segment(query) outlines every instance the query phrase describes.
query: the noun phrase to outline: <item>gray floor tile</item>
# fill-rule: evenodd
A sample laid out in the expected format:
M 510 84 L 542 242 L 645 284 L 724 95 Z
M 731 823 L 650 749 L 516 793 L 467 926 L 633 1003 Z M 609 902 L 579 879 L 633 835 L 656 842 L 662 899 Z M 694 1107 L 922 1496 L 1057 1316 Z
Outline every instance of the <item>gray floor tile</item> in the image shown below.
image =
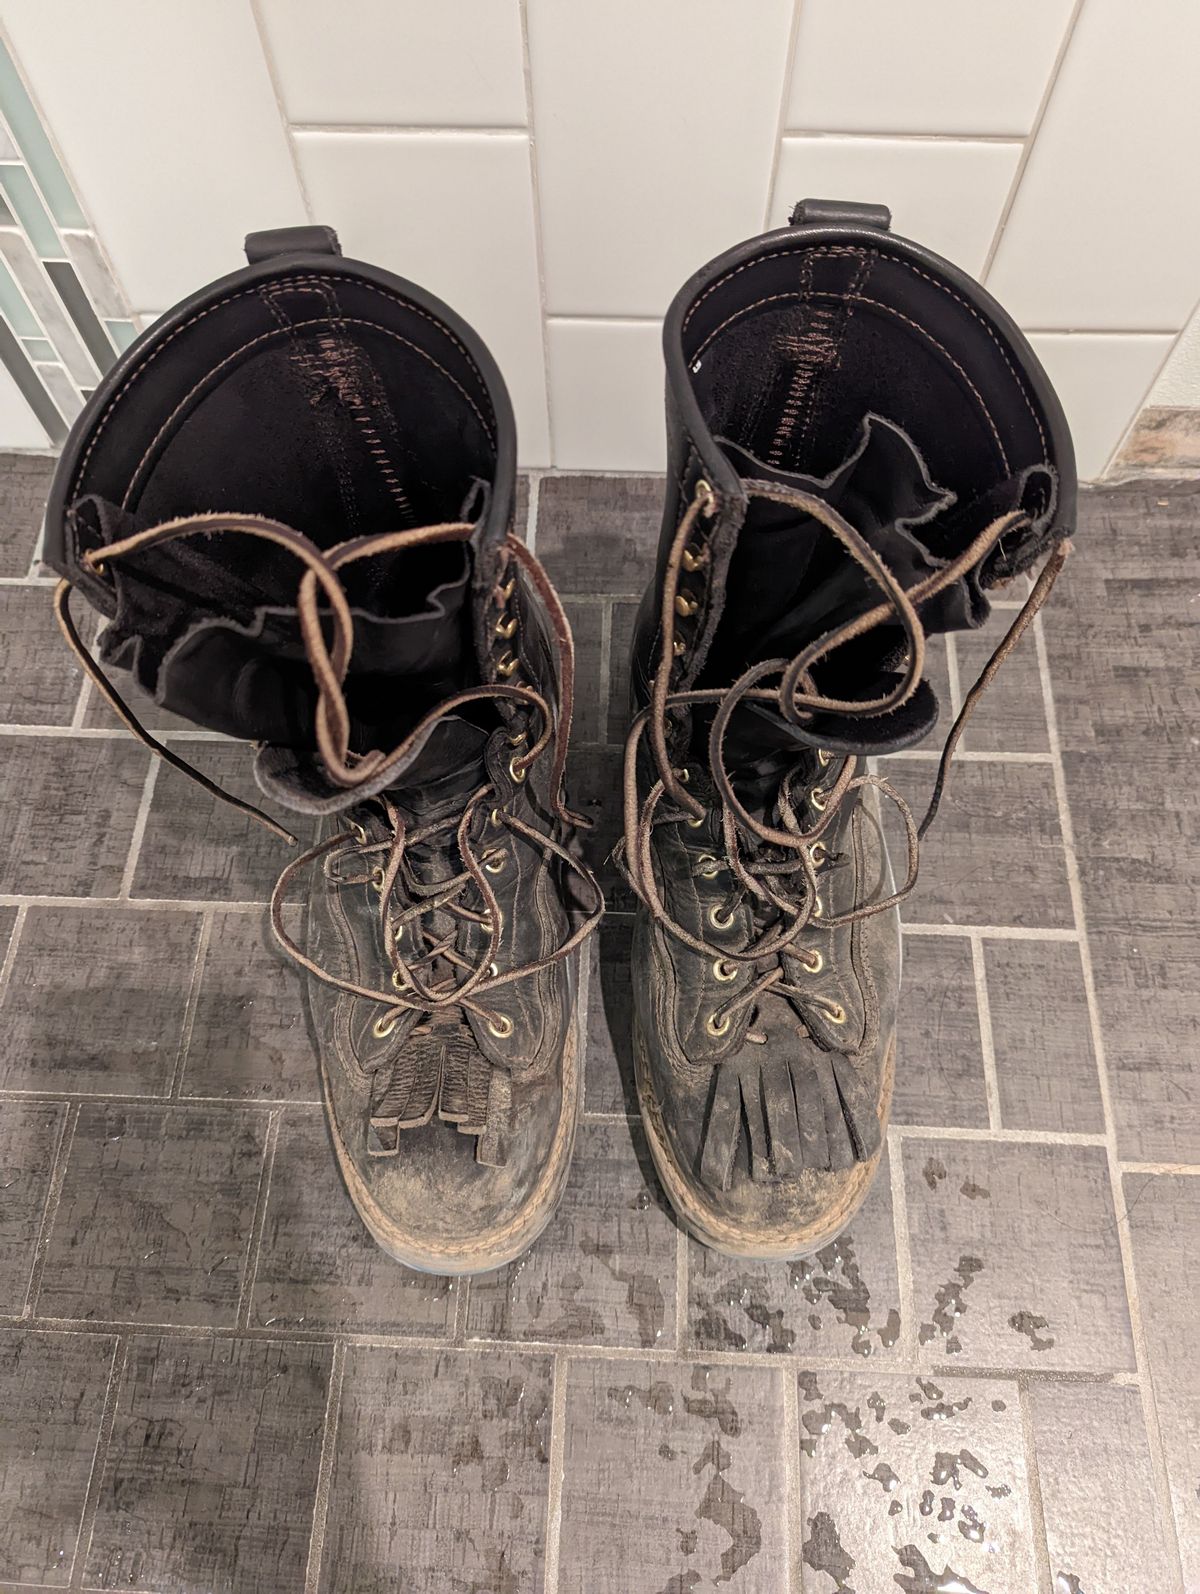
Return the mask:
M 133 1340 L 118 1401 L 85 1577 L 86 1587 L 151 1589 L 166 1594 L 213 1590 L 226 1594 L 294 1594 L 303 1587 L 319 1464 L 332 1351 L 329 1346 L 204 1339 L 169 1340 L 146 1337 Z
M 860 1594 L 951 1594 L 1031 1594 L 1038 1586 L 1033 1554 L 1018 1386 L 1014 1382 L 978 1378 L 944 1380 L 822 1371 L 799 1374 L 802 1518 L 800 1554 L 802 1594 L 827 1594 L 831 1587 Z
M 56 1103 L 7 1101 L 0 1106 L 0 1314 L 19 1315 L 24 1306 L 55 1159 L 67 1109 Z
M 11 942 L 11 936 L 15 923 L 17 911 L 14 907 L 0 907 L 0 964 L 4 960 Z
M 908 934 L 905 938 L 898 1029 L 896 1075 L 891 1118 L 898 1123 L 980 1128 L 988 1125 L 988 1110 L 971 946 L 966 939 Z
M 675 1344 L 676 1262 L 676 1227 L 657 1184 L 639 1125 L 582 1124 L 565 1195 L 551 1225 L 530 1251 L 503 1270 L 473 1280 L 468 1308 L 468 1337 L 665 1348 Z
M 70 1577 L 90 1473 L 99 1436 L 115 1341 L 108 1336 L 0 1331 L 0 1501 L 0 1583 L 23 1581 L 65 1587 Z
M 1194 839 L 1200 826 L 1200 791 L 1195 778 L 1196 726 L 1200 718 L 1200 628 L 1195 623 L 1200 557 L 1196 533 L 1200 496 L 1194 483 L 1182 490 L 1158 484 L 1083 496 L 1078 544 L 1046 620 L 1046 638 L 1119 1144 L 1126 1159 L 1200 1162 L 1200 937 L 1193 908 L 1200 889 L 1200 854 Z
M 969 721 L 961 745 L 965 751 L 1046 752 L 1049 746 L 1042 686 L 1033 634 L 1027 632 L 990 682 Z M 964 699 L 1016 617 L 1013 611 L 995 611 L 981 631 L 960 633 L 955 639 L 961 689 Z
M 788 1586 L 785 1531 L 787 1493 L 782 1426 L 782 1373 L 772 1368 L 571 1360 L 568 1373 L 559 1588 L 562 1594 L 675 1594 L 719 1588 L 734 1594 L 777 1594 Z
M 451 1590 L 540 1594 L 543 1584 L 550 1442 L 552 1367 L 550 1358 L 507 1351 L 484 1358 L 473 1353 L 352 1348 L 348 1349 L 320 1583 L 322 1594 L 390 1594 L 399 1587 L 412 1594 L 445 1594 Z
M 0 775 L 0 890 L 6 893 L 111 896 L 119 891 L 145 781 L 149 754 L 133 742 L 113 739 L 85 741 L 54 737 L 5 737 Z
M 0 723 L 43 725 L 69 725 L 83 682 L 83 673 L 65 645 L 53 615 L 50 589 L 46 587 L 0 587 Z M 86 638 L 93 627 L 80 616 L 80 627 Z
M 260 823 L 208 795 L 179 771 L 164 766 L 159 773 L 136 869 L 133 894 L 140 897 L 189 898 L 218 901 L 265 901 L 293 852 Z M 251 749 L 240 744 L 189 743 L 178 749 L 189 763 L 237 797 L 248 800 L 265 809 L 269 807 L 253 780 Z M 293 829 L 300 819 L 272 811 Z
M 895 1362 L 901 1325 L 900 1303 L 889 1168 L 886 1154 L 863 1208 L 842 1235 L 811 1258 L 792 1262 L 758 1262 L 727 1257 L 689 1241 L 689 1325 L 692 1344 L 701 1350 L 752 1350 L 805 1356 L 844 1357 L 849 1365 L 860 1359 Z
M 339 1177 L 322 1108 L 286 1110 L 280 1126 L 258 1264 L 251 1300 L 251 1323 L 277 1331 L 325 1329 L 445 1336 L 453 1322 L 455 1285 L 450 1279 L 414 1272 L 399 1265 L 375 1244 L 351 1204 Z
M 321 1089 L 314 1050 L 305 1018 L 304 997 L 295 966 L 277 949 L 265 913 L 214 911 L 182 1081 L 183 1096 L 320 1101 Z
M 913 922 L 1064 927 L 1074 927 L 1051 769 L 1040 765 L 959 762 L 953 766 L 938 817 L 921 847 L 920 881 L 903 906 L 904 917 Z M 918 821 L 923 814 L 933 785 L 935 765 L 893 760 L 884 762 L 883 774 L 910 804 Z M 902 874 L 906 850 L 892 817 L 885 820 L 897 871 Z
M 1134 1388 L 1040 1381 L 1031 1383 L 1028 1393 L 1051 1572 L 1057 1590 L 1081 1589 L 1088 1594 L 1122 1594 L 1172 1588 L 1172 1555 L 1159 1513 L 1139 1391 Z
M 197 913 L 83 905 L 67 908 L 31 907 L 28 911 L 11 975 L 0 1009 L 0 1088 L 155 1096 L 169 1091 L 182 1035 L 200 928 Z
M 1104 1120 L 1079 948 L 1071 943 L 1012 940 L 984 943 L 984 959 L 1003 1127 L 1103 1134 Z
M 1165 1451 L 1186 1590 L 1200 1589 L 1200 1496 L 1198 1492 L 1196 1435 L 1200 1432 L 1200 1363 L 1195 1354 L 1196 1305 L 1200 1292 L 1197 1238 L 1200 1233 L 1200 1176 L 1153 1176 L 1129 1174 L 1124 1179 L 1124 1197 L 1155 1398 Z
M 71 1149 L 36 1306 L 39 1316 L 202 1326 L 233 1325 L 258 1190 L 266 1126 L 266 1115 L 243 1109 L 118 1106 L 88 1103 L 82 1109 Z
M 588 1111 L 637 1114 L 638 1106 L 632 1056 L 632 1002 L 630 961 L 633 919 L 609 914 L 586 949 L 590 960 L 586 1065 L 585 1070 L 585 1104 Z
M 634 624 L 639 605 L 636 601 L 619 601 L 612 604 L 607 726 L 603 737 L 612 745 L 623 746 L 629 731 L 631 718 L 630 691 L 630 661 Z
M 583 743 L 604 741 L 605 737 L 603 718 L 607 698 L 606 683 L 602 680 L 601 663 L 602 631 L 607 619 L 604 604 L 566 600 L 564 605 L 573 635 L 575 662 L 575 684 L 574 711 L 571 730 L 572 740 Z
M 1135 1364 L 1106 1156 L 1102 1149 L 916 1138 L 904 1142 L 904 1165 L 918 1334 L 924 1362 L 1036 1370 L 1128 1370 Z
M 935 730 L 929 741 L 929 746 L 935 747 L 945 740 L 954 721 L 954 704 L 951 689 L 946 640 L 944 636 L 936 635 L 927 640 L 925 669 L 923 675 L 933 689 L 939 705 L 939 712 Z
M 570 475 L 544 477 L 539 486 L 536 552 L 560 590 L 640 597 L 653 571 L 663 507 L 663 477 L 623 477 Z
M 8 454 L 0 456 L 0 577 L 23 577 L 30 568 L 43 518 L 45 505 L 56 460 L 50 457 Z

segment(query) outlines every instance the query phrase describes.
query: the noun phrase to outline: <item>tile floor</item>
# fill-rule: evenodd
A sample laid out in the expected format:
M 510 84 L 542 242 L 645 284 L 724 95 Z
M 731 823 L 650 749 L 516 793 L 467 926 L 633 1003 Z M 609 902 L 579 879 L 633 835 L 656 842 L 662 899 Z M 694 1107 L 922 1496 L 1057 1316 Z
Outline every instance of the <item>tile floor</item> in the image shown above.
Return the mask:
M 60 648 L 34 543 L 48 463 L 14 458 L 0 465 L 0 940 L 7 945 L 0 995 L 0 1588 L 280 1594 L 705 1594 L 1191 1594 L 1200 1588 L 1200 1376 L 1195 1325 L 1200 1296 L 1200 950 L 1195 752 L 1200 692 L 1200 487 L 1137 482 L 1085 495 L 1077 550 L 1054 607 L 973 721 L 908 919 L 901 1066 L 887 1165 L 852 1230 L 812 1260 L 787 1266 L 729 1262 L 685 1240 L 656 1189 L 633 1106 L 627 1043 L 629 899 L 604 861 L 615 834 L 626 649 L 655 534 L 658 487 L 652 479 L 545 477 L 530 484 L 531 536 L 567 598 L 579 645 L 582 691 L 573 793 L 600 821 L 590 844 L 614 907 L 588 965 L 586 1119 L 564 1208 L 536 1249 L 504 1273 L 467 1284 L 406 1273 L 376 1251 L 351 1213 L 329 1155 L 296 984 L 263 941 L 263 901 L 283 856 L 113 729 Z M 174 724 L 168 732 L 206 767 L 245 781 L 240 752 Z M 972 638 L 933 663 L 956 701 L 987 651 Z M 926 750 L 892 762 L 891 777 L 916 797 L 934 773 Z

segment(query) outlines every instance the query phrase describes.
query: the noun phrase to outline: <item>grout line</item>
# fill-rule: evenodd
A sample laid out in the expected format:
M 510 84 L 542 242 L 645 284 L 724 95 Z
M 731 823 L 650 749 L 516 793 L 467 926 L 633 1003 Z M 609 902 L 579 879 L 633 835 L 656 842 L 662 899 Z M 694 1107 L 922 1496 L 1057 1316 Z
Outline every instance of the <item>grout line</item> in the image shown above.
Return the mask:
M 985 261 L 978 275 L 980 283 L 986 286 L 998 253 L 1028 165 L 1072 41 L 1076 26 L 1083 9 L 1084 0 L 1074 0 L 1073 9 L 1065 27 L 1033 121 L 1024 139 L 1022 149 Z
M 563 1486 L 565 1477 L 566 1400 L 567 1358 L 555 1354 L 553 1373 L 547 1510 L 542 1594 L 557 1594 L 559 1584 Z
M 308 134 L 374 135 L 413 135 L 434 138 L 453 136 L 511 137 L 515 135 L 527 137 L 530 129 L 522 124 L 461 125 L 454 124 L 386 123 L 288 122 L 291 133 Z
M 215 910 L 211 907 L 201 915 L 201 920 L 177 1052 L 166 1094 L 170 1100 L 178 1100 L 181 1094 L 184 1076 L 205 969 Z
M 789 126 L 784 129 L 784 137 L 810 140 L 874 140 L 883 139 L 905 143 L 980 143 L 1021 144 L 1023 136 L 1019 133 L 973 132 L 933 133 L 900 131 L 884 126 L 873 130 L 860 127 L 854 130 L 809 128 L 801 126 Z
M 118 895 L 121 900 L 128 899 L 132 890 L 142 843 L 147 824 L 160 766 L 157 758 L 151 758 L 148 768 L 131 838 L 129 851 Z
M 1082 885 L 1068 796 L 1044 627 L 1040 614 L 1034 619 L 1033 630 L 1050 746 L 1054 759 L 1053 770 L 1068 885 L 1076 926 L 1080 933 L 1079 947 L 1104 1123 L 1112 1199 L 1125 1285 L 1136 1367 L 1142 1379 L 1142 1402 L 1158 1505 L 1167 1531 L 1168 1551 L 1174 1549 L 1175 1594 L 1185 1594 L 1178 1531 L 1152 1379 L 1137 1282 L 1131 1234 L 1125 1206 L 1108 1068 L 1085 915 Z
M 599 676 L 600 680 L 599 705 L 599 730 L 602 736 L 607 737 L 611 708 L 611 698 L 612 604 L 610 600 L 603 603 L 600 610 Z
M 888 1131 L 903 1139 L 936 1139 L 1082 1147 L 1104 1147 L 1108 1144 L 1104 1135 L 1050 1130 L 958 1127 L 952 1126 L 891 1124 Z
M 188 912 L 203 912 L 218 905 L 223 912 L 262 913 L 267 904 L 262 901 L 236 901 L 215 903 L 212 899 L 167 898 L 71 895 L 29 894 L 0 893 L 0 906 L 89 907 L 112 907 L 141 910 L 170 910 Z
M 68 1108 L 54 1153 L 51 1176 L 38 1234 L 24 1303 L 21 1316 L 27 1322 L 34 1318 L 52 1231 L 56 1220 L 68 1163 L 81 1110 L 80 1104 L 76 1104 Z
M 117 1404 L 128 1358 L 128 1342 L 119 1335 L 115 1340 L 97 1437 L 83 1503 L 75 1547 L 68 1576 L 68 1587 L 74 1590 L 82 1587 L 92 1542 Z
M 1122 1173 L 1139 1174 L 1155 1176 L 1200 1176 L 1200 1165 L 1180 1163 L 1158 1162 L 1144 1162 L 1133 1160 L 1119 1160 L 1118 1165 Z
M 993 1031 L 982 938 L 977 934 L 970 937 L 973 970 L 976 990 L 978 1019 L 986 1096 L 990 1131 L 995 1132 L 1003 1129 Z
M 528 482 L 525 537 L 528 550 L 532 553 L 536 551 L 537 522 L 540 491 L 541 472 L 528 472 Z
M 319 1583 L 332 1481 L 345 1366 L 346 1345 L 338 1339 L 334 1343 L 330 1371 L 329 1386 L 304 1586 L 304 1594 L 317 1594 Z
M 902 926 L 905 935 L 963 937 L 978 936 L 984 939 L 1046 941 L 1077 943 L 1081 938 L 1078 928 L 1005 926 L 995 925 L 965 925 L 912 922 L 905 921 Z
M 800 14 L 803 0 L 793 0 L 788 33 L 780 95 L 780 100 L 767 187 L 766 202 L 763 216 L 762 231 L 770 229 L 784 138 L 787 130 L 787 120 L 798 41 Z
M 274 1108 L 293 1108 L 315 1110 L 323 1105 L 319 1098 L 272 1098 L 228 1095 L 222 1096 L 183 1095 L 173 1098 L 161 1092 L 108 1092 L 72 1090 L 48 1087 L 40 1089 L 0 1088 L 0 1101 L 35 1102 L 52 1102 L 66 1104 L 98 1103 L 129 1106 L 150 1105 L 190 1108 L 209 1108 L 216 1106 L 264 1111 Z
M 7 722 L 0 725 L 0 735 L 13 738 L 29 737 L 44 739 L 128 742 L 129 734 L 123 726 L 116 724 L 95 726 L 77 725 L 70 723 L 31 723 Z M 166 744 L 181 743 L 218 743 L 233 746 L 244 745 L 236 739 L 219 732 L 190 729 L 175 729 L 158 733 L 158 739 Z
M 72 731 L 78 731 L 84 729 L 84 722 L 91 697 L 92 689 L 92 680 L 84 673 L 81 682 L 80 690 L 68 729 Z
M 0 588 L 12 587 L 51 590 L 58 585 L 58 578 L 28 574 L 21 576 L 10 576 L 0 577 Z
M 289 121 L 274 54 L 261 12 L 261 0 L 249 0 L 249 7 L 254 27 L 257 34 L 273 97 L 277 109 L 307 221 L 311 224 L 314 220 L 314 214 L 295 141 L 292 136 L 293 128 Z
M 623 1112 L 610 1112 L 586 1110 L 582 1115 L 582 1122 L 601 1124 L 632 1125 L 640 1122 L 640 1114 Z
M 677 1229 L 675 1281 L 676 1292 L 675 1315 L 675 1347 L 678 1352 L 684 1352 L 688 1347 L 689 1338 L 688 1321 L 689 1270 L 687 1234 L 681 1223 Z
M 782 1395 L 783 1417 L 781 1433 L 784 1450 L 783 1467 L 785 1494 L 783 1522 L 783 1536 L 786 1559 L 786 1587 L 790 1594 L 801 1594 L 801 1570 L 798 1552 L 803 1542 L 802 1477 L 803 1469 L 800 1460 L 800 1434 L 798 1388 L 795 1368 L 785 1367 L 779 1370 L 783 1380 Z
M 956 635 L 952 632 L 947 632 L 945 638 L 945 648 L 952 714 L 956 719 L 962 709 L 962 695 Z M 964 756 L 966 749 L 961 754 L 957 749 L 954 757 Z M 941 754 L 930 754 L 939 758 Z
M 0 966 L 0 1003 L 7 988 L 19 949 L 19 945 L 23 932 L 28 910 L 24 903 L 17 907 L 4 958 Z
M 898 1355 L 902 1365 L 915 1365 L 917 1358 L 916 1315 L 911 1246 L 903 1165 L 902 1144 L 903 1136 L 898 1133 L 898 1126 L 892 1125 L 887 1132 L 889 1151 L 889 1170 L 893 1217 L 894 1239 L 897 1262 L 901 1331 L 898 1343 Z
M 956 749 L 954 756 L 955 762 L 1031 764 L 1049 765 L 1052 761 L 1052 755 L 1044 751 L 1006 751 Z M 937 749 L 909 748 L 890 753 L 885 757 L 888 764 L 899 761 L 939 763 L 943 754 Z M 957 695 L 957 685 L 952 681 L 951 689 L 952 703 Z M 954 707 L 955 717 L 959 707 Z
M 1032 1534 L 1034 1559 L 1037 1570 L 1039 1594 L 1055 1594 L 1050 1561 L 1040 1480 L 1040 1474 L 1027 1387 L 1022 1381 L 1018 1386 L 1018 1401 L 1023 1442 L 1026 1456 L 1027 1496 Z
M 253 1291 L 259 1267 L 275 1159 L 283 1114 L 282 1109 L 275 1109 L 270 1113 L 265 1137 L 254 1213 L 247 1244 L 235 1321 L 237 1328 L 243 1330 L 251 1327 L 250 1319 Z
M 533 89 L 528 10 L 527 0 L 518 0 L 518 13 L 521 38 L 523 87 L 526 125 L 524 129 L 528 158 L 539 307 L 539 333 L 541 346 L 545 410 L 547 422 L 547 456 L 552 462 L 555 457 L 554 428 L 554 411 L 551 402 L 551 376 L 548 331 L 548 300 L 542 201 L 538 163 L 535 123 L 535 98 Z

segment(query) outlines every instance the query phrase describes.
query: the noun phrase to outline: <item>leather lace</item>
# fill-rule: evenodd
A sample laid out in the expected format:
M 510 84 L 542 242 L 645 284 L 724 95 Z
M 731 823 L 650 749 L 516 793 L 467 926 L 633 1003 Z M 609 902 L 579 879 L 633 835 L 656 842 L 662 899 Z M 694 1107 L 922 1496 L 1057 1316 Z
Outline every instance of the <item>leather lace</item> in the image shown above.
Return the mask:
M 681 572 L 709 561 L 702 523 L 714 516 L 717 499 L 703 480 L 680 521 L 666 563 L 660 621 L 658 662 L 650 683 L 650 702 L 634 719 L 625 747 L 623 871 L 654 922 L 691 949 L 724 964 L 771 964 L 715 1014 L 722 1035 L 734 1013 L 754 1004 L 768 991 L 823 1005 L 834 1023 L 845 1020 L 836 1005 L 788 982 L 781 954 L 810 958 L 796 944 L 815 917 L 829 930 L 880 914 L 903 901 L 916 885 L 921 841 L 937 814 L 956 746 L 980 697 L 1047 599 L 1071 549 L 1065 541 L 1052 552 L 1018 614 L 966 698 L 946 740 L 928 809 L 918 827 L 907 801 L 881 776 L 857 772 L 857 757 L 845 754 L 831 786 L 798 793 L 805 762 L 780 777 L 770 824 L 752 814 L 740 800 L 725 758 L 725 741 L 733 714 L 744 704 L 767 705 L 791 726 L 804 727 L 819 712 L 866 720 L 892 712 L 911 699 L 922 678 L 927 643 L 918 608 L 978 564 L 1005 535 L 1028 523 L 1020 510 L 995 518 L 947 565 L 905 589 L 860 532 L 821 498 L 770 481 L 745 481 L 747 498 L 771 500 L 810 516 L 828 530 L 879 591 L 882 598 L 864 612 L 814 640 L 792 659 L 776 658 L 752 665 L 729 688 L 670 690 L 670 674 L 676 655 L 676 616 Z M 741 951 L 710 943 L 673 919 L 654 876 L 653 827 L 664 822 L 704 824 L 709 809 L 688 787 L 689 772 L 672 761 L 670 721 L 700 708 L 714 710 L 708 740 L 708 772 L 720 809 L 721 838 L 733 885 L 716 912 L 724 922 L 747 900 L 753 907 L 751 940 Z M 905 882 L 885 898 L 860 904 L 837 916 L 824 915 L 817 871 L 837 866 L 822 840 L 853 793 L 873 788 L 896 806 L 907 833 L 907 869 Z M 878 627 L 899 623 L 907 643 L 903 671 L 894 687 L 866 701 L 822 695 L 813 679 L 814 668 L 840 647 Z M 643 802 L 638 798 L 638 760 L 644 737 L 648 741 L 655 778 Z M 823 768 L 836 759 L 814 748 Z M 762 1043 L 765 1037 L 750 1030 L 745 1038 Z M 816 818 L 804 824 L 810 807 Z
M 272 932 L 287 955 L 321 983 L 384 1006 L 376 1031 L 383 1036 L 409 1011 L 423 1015 L 410 1035 L 421 1034 L 438 1014 L 454 1008 L 474 1013 L 500 1034 L 502 1019 L 487 1003 L 488 993 L 566 959 L 597 925 L 604 909 L 599 885 L 590 870 L 563 845 L 506 810 L 503 794 L 486 781 L 468 795 L 457 813 L 411 828 L 387 793 L 369 799 L 387 825 L 387 838 L 374 844 L 358 823 L 310 848 L 284 868 L 271 895 Z M 501 577 L 513 563 L 529 577 L 552 620 L 561 684 L 558 723 L 545 696 L 528 685 L 497 681 L 454 693 L 432 710 L 390 751 L 351 752 L 351 721 L 344 688 L 354 644 L 353 613 L 337 572 L 355 561 L 443 542 L 467 541 L 475 528 L 468 522 L 453 522 L 355 539 L 324 551 L 295 529 L 264 517 L 218 513 L 178 518 L 83 554 L 82 563 L 94 573 L 130 555 L 183 537 L 229 531 L 285 547 L 304 566 L 296 604 L 302 642 L 318 693 L 314 721 L 318 755 L 330 780 L 350 793 L 414 759 L 441 722 L 471 704 L 491 701 L 528 716 L 527 727 L 507 738 L 513 750 L 507 769 L 515 792 L 554 742 L 548 799 L 554 817 L 570 829 L 591 823 L 565 807 L 563 776 L 573 706 L 574 661 L 570 627 L 553 588 L 534 555 L 510 533 L 501 552 Z M 548 955 L 502 971 L 496 965 L 502 930 L 501 909 L 476 846 L 477 817 L 486 805 L 492 822 L 565 865 L 590 888 L 593 906 L 581 923 Z M 381 939 L 393 968 L 390 989 L 378 989 L 335 975 L 308 956 L 285 931 L 283 913 L 289 886 L 298 873 L 323 860 L 328 875 L 342 858 L 380 861 L 356 874 L 338 875 L 342 883 L 372 886 L 379 896 Z M 55 589 L 55 612 L 65 639 L 88 676 L 127 728 L 149 749 L 218 799 L 255 819 L 293 846 L 297 839 L 262 810 L 227 792 L 155 739 L 141 724 L 84 645 L 68 609 L 73 584 L 64 578 Z M 411 866 L 412 849 L 452 834 L 463 866 L 454 876 L 429 887 Z M 487 936 L 477 958 L 467 958 L 454 945 L 456 937 L 439 935 L 421 921 L 438 911 L 482 924 Z M 406 957 L 396 932 L 411 924 L 414 953 Z M 390 916 L 397 885 L 406 901 Z M 438 964 L 450 974 L 433 983 Z M 326 642 L 324 621 L 331 621 L 332 639 Z M 472 890 L 483 906 L 469 905 Z

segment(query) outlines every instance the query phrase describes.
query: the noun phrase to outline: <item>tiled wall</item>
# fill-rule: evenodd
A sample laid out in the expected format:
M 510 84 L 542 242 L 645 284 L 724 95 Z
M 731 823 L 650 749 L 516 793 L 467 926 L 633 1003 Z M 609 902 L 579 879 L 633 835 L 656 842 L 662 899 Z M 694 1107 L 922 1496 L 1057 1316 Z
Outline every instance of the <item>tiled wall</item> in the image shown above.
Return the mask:
M 423 282 L 478 324 L 513 388 L 526 465 L 611 470 L 662 468 L 659 318 L 678 284 L 717 250 L 784 217 L 803 194 L 886 201 L 896 224 L 983 278 L 1027 329 L 1066 401 L 1086 477 L 1107 469 L 1200 296 L 1200 212 L 1194 202 L 1200 107 L 1192 80 L 1200 45 L 1200 7 L 1169 0 L 657 0 L 356 0 L 337 8 L 319 0 L 4 0 L 9 44 L 63 160 L 60 213 L 32 145 L 13 124 L 14 145 L 54 219 L 40 245 L 23 215 L 2 232 L 3 248 L 62 249 L 65 260 L 99 260 L 83 217 L 93 224 L 116 278 L 84 279 L 101 320 L 150 319 L 203 280 L 235 267 L 246 230 L 312 219 L 334 223 L 347 250 Z M 51 343 L 29 351 L 41 381 L 65 418 L 86 377 L 51 269 L 56 326 L 13 333 Z M 0 446 L 43 446 L 56 435 L 0 377 Z M 1195 390 L 1200 354 L 1193 340 L 1172 365 L 1159 405 Z M 37 309 L 29 287 L 5 298 L 4 315 Z M 0 86 L 10 124 L 21 92 L 11 75 Z

